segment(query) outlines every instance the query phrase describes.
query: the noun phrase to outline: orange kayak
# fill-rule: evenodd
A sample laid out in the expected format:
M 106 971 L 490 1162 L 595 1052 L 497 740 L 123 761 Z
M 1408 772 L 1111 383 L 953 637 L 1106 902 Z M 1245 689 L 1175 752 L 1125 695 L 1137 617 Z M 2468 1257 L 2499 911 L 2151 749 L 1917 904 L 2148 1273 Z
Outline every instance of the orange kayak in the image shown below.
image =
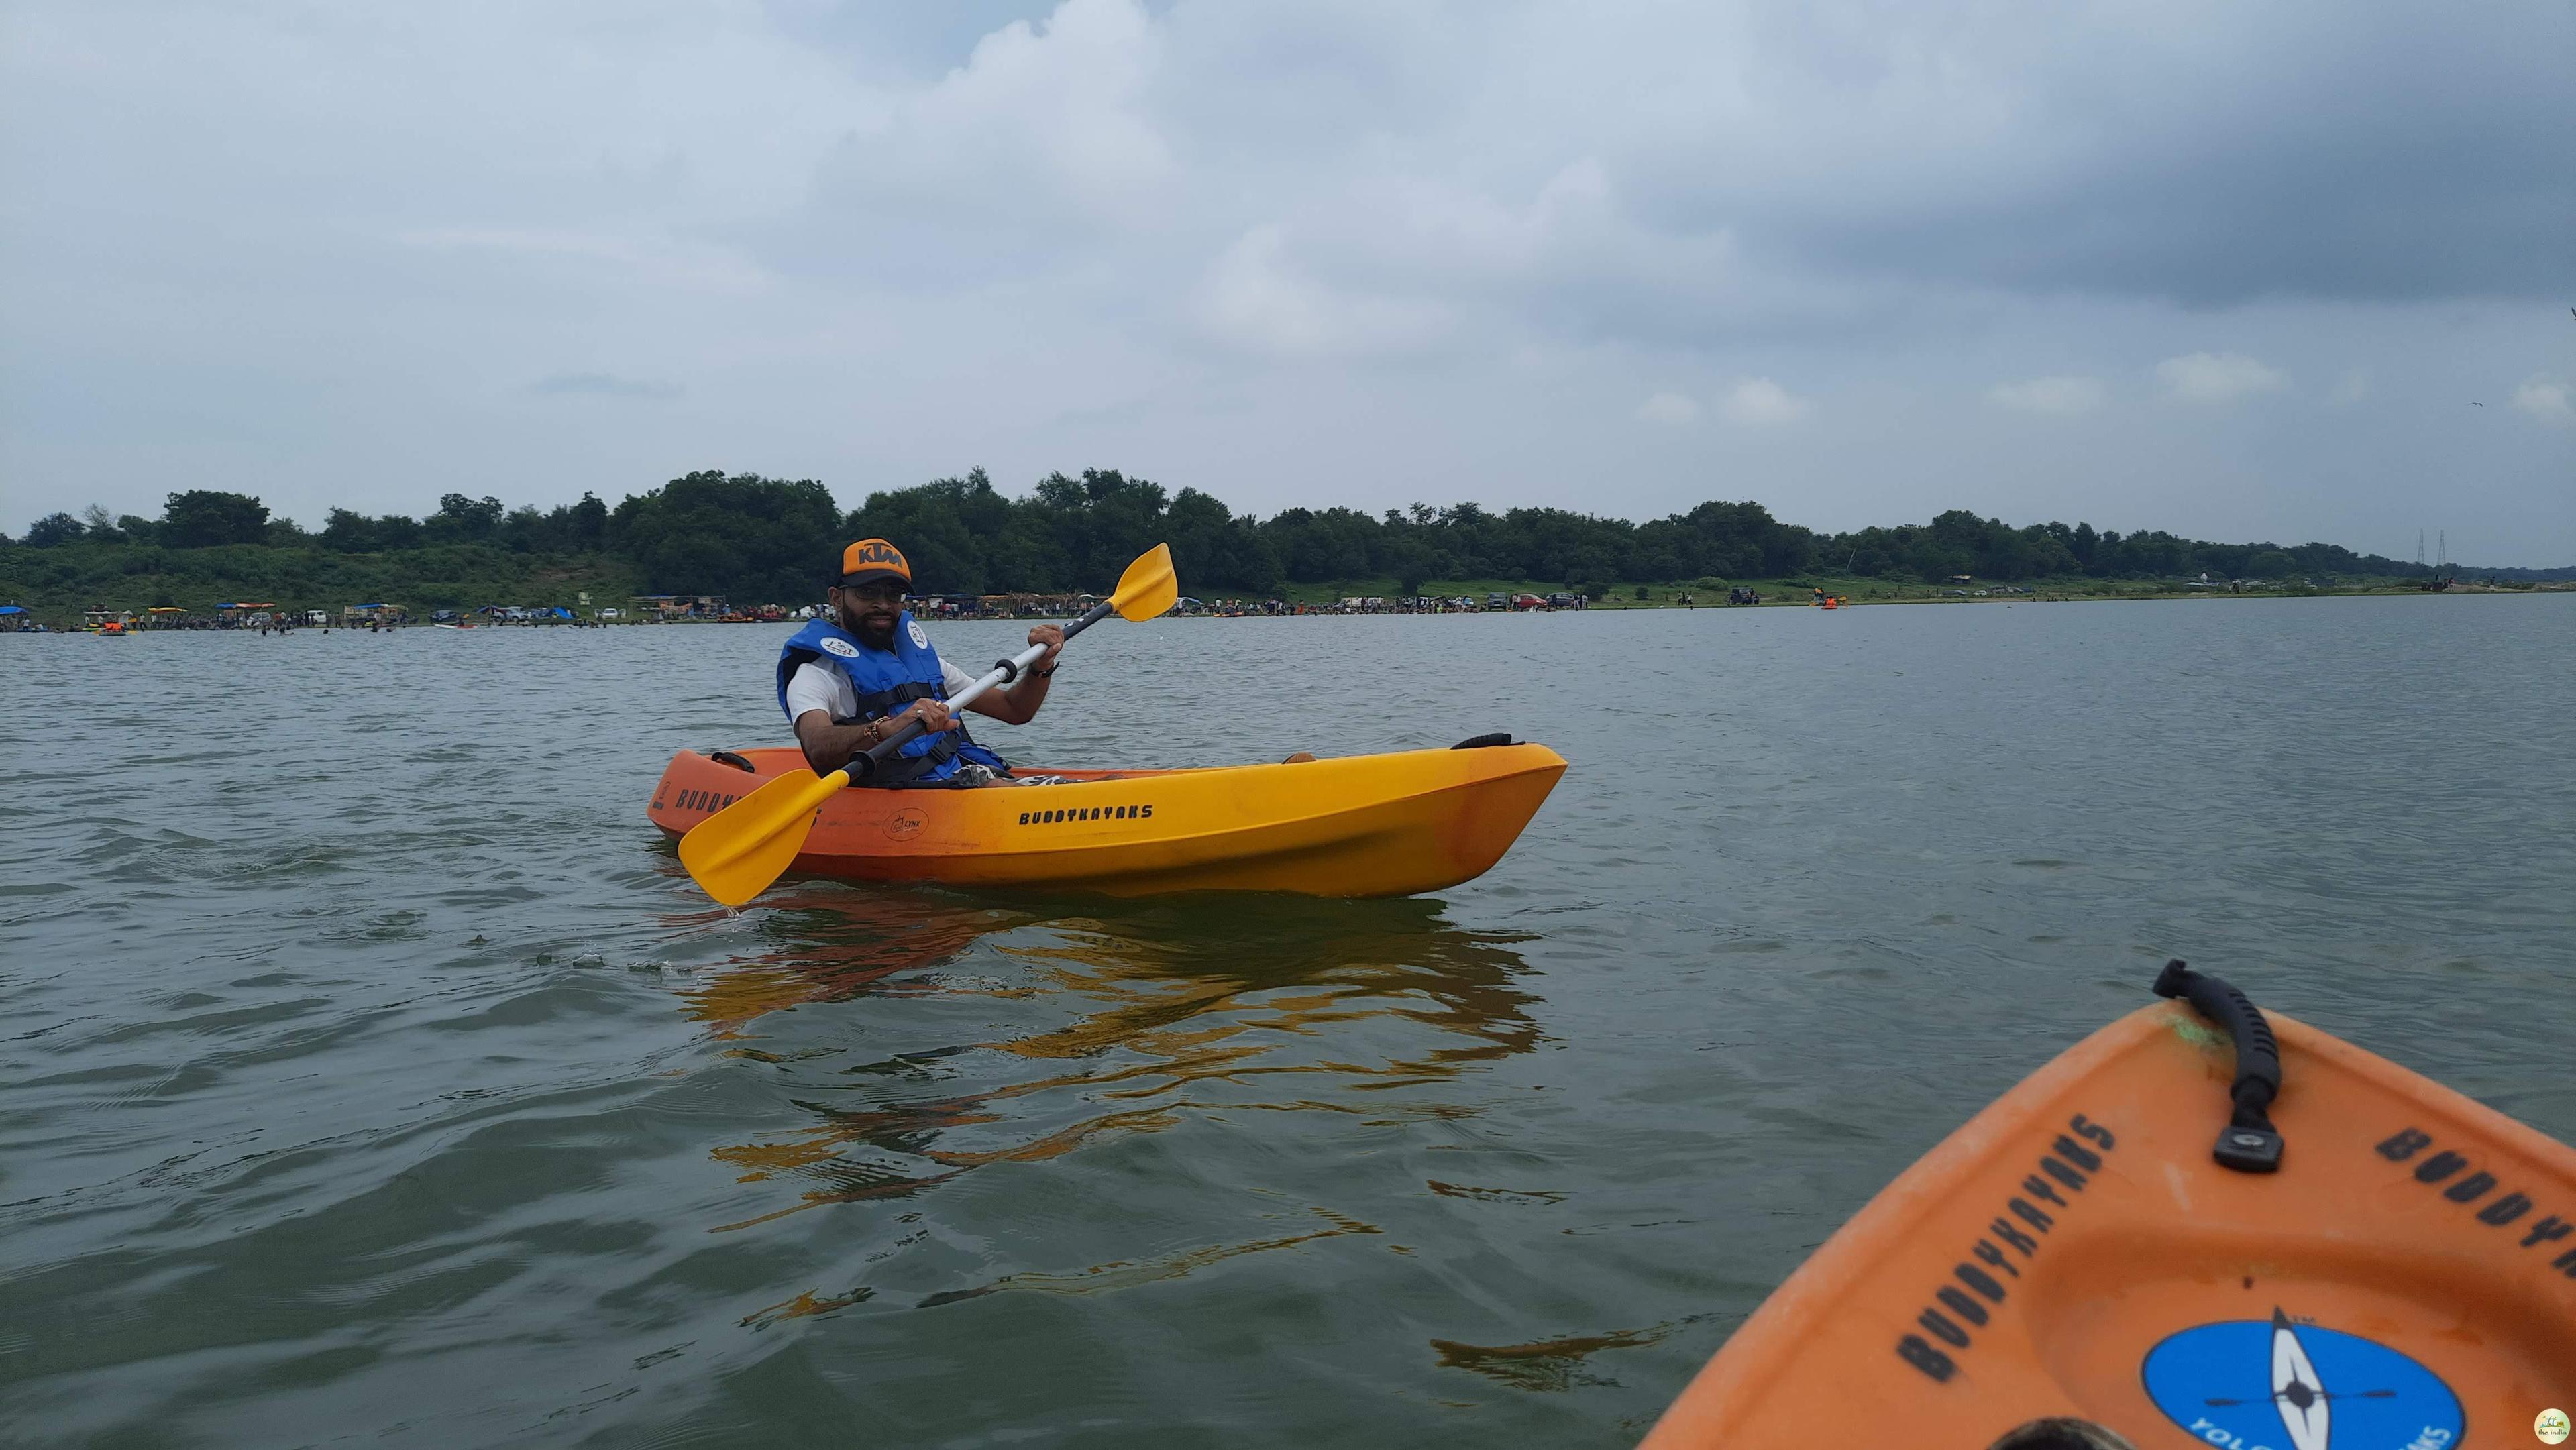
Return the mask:
M 1067 888 L 1126 895 L 1214 889 L 1283 891 L 1337 897 L 1398 896 L 1438 890 L 1479 876 L 1502 857 L 1563 774 L 1567 762 L 1544 745 L 1470 742 L 1458 748 L 1185 770 L 1021 770 L 1020 775 L 1065 777 L 1069 783 L 956 789 L 845 789 L 827 801 L 791 870 L 853 879 L 938 882 L 957 885 Z M 781 774 L 805 768 L 796 749 L 676 754 L 657 785 L 647 815 L 674 837 Z
M 1645 1440 L 1647 1450 L 1885 1445 L 1951 1450 L 2218 1447 L 2222 1450 L 2429 1450 L 2529 1444 L 2542 1411 L 2576 1404 L 2576 1151 L 2334 1036 L 2255 1009 L 2236 991 L 2175 962 L 2157 982 L 2159 994 L 2190 999 L 2141 1009 L 2075 1046 L 1969 1121 L 1883 1191 L 1778 1288 L 1700 1373 Z

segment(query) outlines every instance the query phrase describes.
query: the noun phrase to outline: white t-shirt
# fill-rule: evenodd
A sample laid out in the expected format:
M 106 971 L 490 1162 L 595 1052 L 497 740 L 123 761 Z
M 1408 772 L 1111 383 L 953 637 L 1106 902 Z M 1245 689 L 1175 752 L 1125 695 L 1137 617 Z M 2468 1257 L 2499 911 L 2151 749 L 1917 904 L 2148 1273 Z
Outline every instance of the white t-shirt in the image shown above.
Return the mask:
M 792 721 L 811 710 L 825 710 L 833 720 L 845 719 L 857 713 L 856 692 L 844 674 L 819 662 L 806 661 L 791 675 L 785 692 L 788 713 Z M 952 699 L 976 680 L 943 659 L 941 663 L 944 694 Z

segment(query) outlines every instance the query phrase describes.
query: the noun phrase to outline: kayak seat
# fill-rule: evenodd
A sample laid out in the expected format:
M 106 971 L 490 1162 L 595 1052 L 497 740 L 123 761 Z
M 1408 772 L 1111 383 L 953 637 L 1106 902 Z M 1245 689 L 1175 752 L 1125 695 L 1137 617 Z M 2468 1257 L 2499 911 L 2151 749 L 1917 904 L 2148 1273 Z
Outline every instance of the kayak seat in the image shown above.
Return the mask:
M 1989 1450 L 2136 1450 L 2132 1442 L 2104 1427 L 2089 1421 L 2070 1418 L 2050 1418 L 2029 1422 L 2010 1431 L 1993 1443 Z
M 1451 748 L 1460 750 L 1507 746 L 1517 743 L 1508 732 L 1481 734 L 1460 742 Z

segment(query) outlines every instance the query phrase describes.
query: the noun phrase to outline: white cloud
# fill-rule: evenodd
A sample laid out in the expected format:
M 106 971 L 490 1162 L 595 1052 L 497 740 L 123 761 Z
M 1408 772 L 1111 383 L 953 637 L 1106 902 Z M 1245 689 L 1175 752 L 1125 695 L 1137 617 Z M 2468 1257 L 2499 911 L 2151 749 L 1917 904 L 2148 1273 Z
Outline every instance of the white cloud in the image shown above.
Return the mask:
M 1806 416 L 1813 408 L 1812 401 L 1793 395 L 1769 377 L 1752 377 L 1739 382 L 1720 403 L 1720 414 L 1727 422 L 1755 426 L 1789 423 Z
M 1697 420 L 1703 411 L 1699 403 L 1685 396 L 1670 392 L 1656 392 L 1637 408 L 1636 415 L 1641 420 L 1669 425 L 1687 424 Z
M 1246 351 L 1280 358 L 1314 359 L 1395 353 L 1419 348 L 1444 330 L 1445 316 L 1434 303 L 1335 287 L 1299 269 L 1287 255 L 1282 229 L 1266 224 L 1244 233 L 1214 261 L 1202 286 L 1198 304 L 1199 322 L 1212 337 Z
M 986 463 L 1006 483 L 1091 461 L 1213 491 L 1241 509 L 1369 501 L 1393 472 L 1500 505 L 1565 502 L 1565 478 L 1639 437 L 1722 443 L 1787 517 L 1826 528 L 1925 516 L 1974 497 L 1986 511 L 2250 538 L 2275 533 L 2367 544 L 2475 397 L 2499 420 L 2537 367 L 2514 426 L 2481 429 L 2484 519 L 2447 520 L 2554 564 L 2576 559 L 2576 519 L 2564 507 L 2567 372 L 2516 339 L 2564 275 L 2561 216 L 2529 198 L 2575 194 L 2563 131 L 2566 4 L 2503 0 L 2465 28 L 2428 9 L 2200 0 L 2023 11 L 1965 1 L 1616 7 L 1495 0 L 1463 20 L 1436 7 L 1152 0 L 1001 0 L 868 7 L 831 0 L 550 0 L 545 5 L 204 5 L 201 0 L 0 0 L 0 471 L 147 514 L 179 476 L 256 492 L 299 518 L 335 505 L 417 514 L 463 471 L 513 459 L 492 490 L 540 504 L 634 490 L 701 463 L 822 477 L 848 494 Z M 1664 447 L 1585 494 L 1584 506 L 1650 517 L 1714 487 L 1695 450 Z M 2242 400 L 2244 430 L 2177 429 L 2168 397 Z M 2069 380 L 2027 371 L 2112 356 L 2138 366 Z
M 2513 394 L 2512 406 L 2546 423 L 2561 425 L 2576 423 L 2576 390 L 2567 381 L 2545 375 L 2536 374 L 2521 383 Z
M 679 397 L 683 390 L 675 384 L 602 372 L 556 373 L 530 384 L 530 391 L 540 395 L 587 395 L 633 399 L 666 399 Z
M 2013 410 L 2057 416 L 2074 416 L 2092 412 L 2101 406 L 2105 390 L 2099 380 L 2081 376 L 2047 376 L 2016 382 L 1999 383 L 1988 390 L 1987 397 L 1996 404 Z
M 2233 353 L 2221 354 L 2199 352 L 2168 359 L 2158 364 L 2155 372 L 2175 399 L 2196 404 L 2227 404 L 2249 396 L 2285 389 L 2288 381 L 2284 374 L 2252 358 Z
M 400 245 L 432 252 L 487 253 L 517 265 L 552 263 L 596 271 L 590 263 L 625 269 L 644 284 L 736 293 L 749 292 L 766 286 L 770 280 L 757 265 L 722 247 L 655 237 L 532 229 L 441 227 L 397 230 L 389 238 Z
M 903 99 L 880 126 L 863 129 L 837 163 L 834 180 L 867 201 L 917 211 L 952 211 L 1027 218 L 1030 201 L 1048 197 L 1066 202 L 1100 220 L 1140 222 L 1137 212 L 1176 174 L 1171 148 L 1147 111 L 1144 97 L 1162 61 L 1162 34 L 1137 0 L 1064 0 L 1041 25 L 1016 20 L 982 37 L 963 66 L 950 71 L 934 86 Z

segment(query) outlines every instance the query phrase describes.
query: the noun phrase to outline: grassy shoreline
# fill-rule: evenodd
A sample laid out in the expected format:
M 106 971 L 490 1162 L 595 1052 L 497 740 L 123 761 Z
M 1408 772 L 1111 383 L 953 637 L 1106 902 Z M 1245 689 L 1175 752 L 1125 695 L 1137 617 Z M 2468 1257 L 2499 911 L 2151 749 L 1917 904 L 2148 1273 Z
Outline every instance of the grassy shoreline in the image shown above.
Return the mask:
M 1646 583 L 1647 598 L 1639 600 L 1635 582 L 1612 585 L 1589 609 L 1729 608 L 1726 597 L 1729 586 L 1750 587 L 1762 596 L 1761 607 L 1811 606 L 1815 587 L 1842 598 L 1846 605 L 1893 604 L 2046 602 L 2207 598 L 2257 598 L 2413 595 L 2427 592 L 2409 580 L 2374 577 L 2319 579 L 2316 587 L 2272 585 L 2232 592 L 2224 583 L 2203 587 L 2179 580 L 2040 579 L 2001 586 L 1980 582 L 1934 585 L 1884 579 L 1820 575 L 1786 579 L 1727 581 L 1716 586 Z M 1436 597 L 1467 595 L 1480 601 L 1492 593 L 1532 593 L 1543 596 L 1562 587 L 1524 581 L 1433 581 L 1422 586 L 1421 594 Z M 1283 596 L 1291 603 L 1331 605 L 1346 597 L 1396 597 L 1392 580 L 1295 587 Z M 2576 589 L 2576 582 L 2488 583 L 2462 579 L 2445 593 L 2533 593 Z M 1697 596 L 1691 606 L 1678 602 L 1684 593 Z
M 643 586 L 640 571 L 613 556 L 522 553 L 484 545 L 451 545 L 373 555 L 254 546 L 218 546 L 200 549 L 106 548 L 74 544 L 54 549 L 0 546 L 0 602 L 23 605 L 28 622 L 75 629 L 91 605 L 139 612 L 151 605 L 181 605 L 196 619 L 209 618 L 216 603 L 250 598 L 293 610 L 322 609 L 336 616 L 349 605 L 380 600 L 407 606 L 417 619 L 434 609 L 500 604 L 574 607 L 585 615 L 599 606 L 628 606 Z M 1729 585 L 1747 585 L 1763 595 L 1763 607 L 1808 606 L 1818 586 L 1852 604 L 2042 602 L 2090 599 L 2400 595 L 2423 592 L 2410 580 L 2371 575 L 2319 578 L 2317 587 L 2265 587 L 2236 594 L 2223 585 L 2199 588 L 2180 580 L 2038 579 L 2001 586 L 1982 582 L 1938 584 L 1835 574 L 1757 580 L 1624 582 L 1609 586 L 1590 609 L 1725 608 Z M 1343 598 L 1400 595 L 1393 579 L 1355 579 L 1292 586 L 1277 596 L 1292 604 L 1332 606 Z M 1425 581 L 1416 592 L 1427 597 L 1546 594 L 1565 589 L 1562 583 L 1487 578 Z M 2451 592 L 2546 592 L 2576 588 L 2571 581 L 2512 581 L 2493 586 L 2465 578 Z M 1183 589 L 1211 602 L 1235 596 L 1223 590 L 1190 591 L 1187 560 L 1181 560 Z

